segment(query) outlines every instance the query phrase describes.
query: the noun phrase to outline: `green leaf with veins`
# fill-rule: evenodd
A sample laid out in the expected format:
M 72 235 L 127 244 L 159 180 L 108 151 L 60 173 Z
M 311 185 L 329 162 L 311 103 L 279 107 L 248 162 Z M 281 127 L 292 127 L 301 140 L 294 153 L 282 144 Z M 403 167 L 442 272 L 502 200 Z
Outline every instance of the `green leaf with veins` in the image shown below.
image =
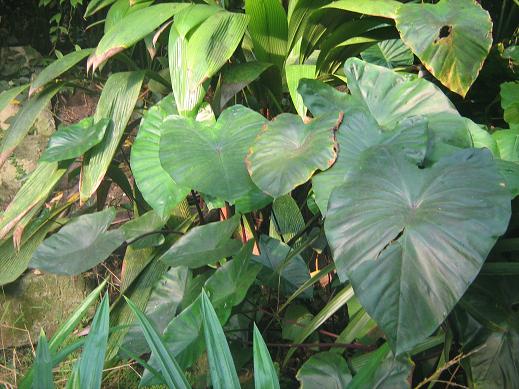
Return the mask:
M 244 161 L 248 150 L 262 127 L 267 121 L 263 116 L 241 105 L 235 105 L 223 111 L 214 126 L 199 122 L 193 119 L 176 116 L 169 117 L 163 124 L 163 132 L 160 142 L 160 157 L 162 165 L 175 181 L 182 185 L 199 191 L 232 203 L 246 195 L 253 190 L 257 189 L 248 174 Z
M 275 198 L 283 196 L 299 185 L 305 183 L 316 170 L 326 170 L 334 163 L 336 156 L 335 128 L 340 124 L 342 115 L 324 115 L 314 119 L 306 125 L 299 116 L 292 114 L 281 114 L 272 121 L 268 123 L 266 127 L 260 134 L 250 149 L 246 162 L 253 182 L 264 192 Z
M 41 161 L 54 162 L 75 158 L 80 156 L 98 143 L 102 141 L 106 130 L 110 124 L 110 119 L 102 119 L 95 123 L 93 117 L 87 117 L 79 122 L 68 126 L 61 126 L 51 137 L 46 149 L 40 158 Z
M 398 8 L 395 21 L 403 41 L 417 56 L 431 73 L 448 88 L 464 97 L 477 77 L 490 50 L 492 43 L 492 23 L 489 13 L 485 10 L 475 0 L 441 0 L 435 4 L 404 4 Z
M 380 146 L 366 154 L 346 183 L 332 191 L 325 223 L 325 232 L 332 251 L 338 275 L 341 280 L 349 279 L 360 302 L 385 333 L 396 355 L 406 352 L 432 333 L 450 312 L 479 272 L 485 259 L 498 237 L 506 231 L 511 212 L 510 197 L 488 151 L 471 149 L 461 151 L 440 161 L 430 168 L 420 169 L 400 154 Z

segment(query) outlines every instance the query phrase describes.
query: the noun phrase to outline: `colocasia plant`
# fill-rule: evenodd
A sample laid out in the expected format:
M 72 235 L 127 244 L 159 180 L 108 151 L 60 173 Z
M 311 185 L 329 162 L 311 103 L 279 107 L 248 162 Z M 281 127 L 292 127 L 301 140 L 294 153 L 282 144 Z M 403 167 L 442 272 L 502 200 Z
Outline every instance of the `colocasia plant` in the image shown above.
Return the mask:
M 518 3 L 502 0 L 498 8 L 473 0 L 407 1 L 383 0 L 293 1 L 265 0 L 221 1 L 205 0 L 207 4 L 117 0 L 91 0 L 84 17 L 106 13 L 104 32 L 96 48 L 77 49 L 52 63 L 27 84 L 1 93 L 0 108 L 28 89 L 28 96 L 0 145 L 0 164 L 6 161 L 30 129 L 38 112 L 64 90 L 102 88 L 94 115 L 58 128 L 35 168 L 0 218 L 0 285 L 14 282 L 28 269 L 73 276 L 89 271 L 104 261 L 119 277 L 116 288 L 103 296 L 85 339 L 71 334 L 105 288 L 102 283 L 49 340 L 41 333 L 34 364 L 20 383 L 20 388 L 53 388 L 52 370 L 77 349 L 83 349 L 68 380 L 71 388 L 101 388 L 104 369 L 132 359 L 141 365 L 141 386 L 163 384 L 170 388 L 211 387 L 398 388 L 419 387 L 519 388 L 519 300 L 518 223 L 515 198 L 519 193 L 519 91 L 515 17 Z M 109 186 L 119 186 L 128 199 L 119 206 L 108 206 Z M 82 79 L 69 78 L 69 70 L 80 65 L 86 72 Z M 62 179 L 78 184 L 57 197 Z

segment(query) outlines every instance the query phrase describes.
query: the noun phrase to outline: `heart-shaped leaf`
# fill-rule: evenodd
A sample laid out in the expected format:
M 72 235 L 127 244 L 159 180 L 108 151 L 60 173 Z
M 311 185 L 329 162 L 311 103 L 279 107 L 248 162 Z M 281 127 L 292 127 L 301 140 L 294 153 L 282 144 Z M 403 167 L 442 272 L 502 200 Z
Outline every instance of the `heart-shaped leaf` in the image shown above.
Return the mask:
M 195 268 L 214 263 L 218 260 L 235 253 L 241 248 L 241 242 L 229 239 L 238 226 L 240 218 L 237 214 L 231 218 L 221 222 L 216 222 L 203 225 L 192 228 L 187 234 L 183 236 L 167 251 L 159 258 L 172 266 L 187 266 L 191 268 Z
M 402 39 L 418 57 L 432 74 L 447 87 L 464 97 L 477 77 L 492 44 L 492 22 L 489 14 L 475 0 L 441 0 L 435 4 L 422 3 L 418 4 L 405 4 L 398 8 L 396 14 L 396 26 L 400 33 Z
M 177 113 L 174 100 L 172 96 L 167 96 L 145 113 L 136 138 L 131 150 L 131 167 L 137 185 L 147 203 L 162 217 L 169 215 L 176 205 L 186 197 L 190 189 L 178 185 L 164 169 L 161 164 L 159 156 L 159 146 L 163 133 L 163 123 L 169 115 L 173 115 Z
M 248 150 L 260 130 L 267 120 L 258 113 L 240 105 L 235 105 L 223 111 L 215 125 L 209 125 L 187 118 L 176 116 L 168 118 L 163 124 L 163 135 L 160 142 L 160 156 L 162 165 L 175 181 L 182 185 L 230 202 L 237 200 L 256 188 L 248 174 L 244 160 Z
M 42 155 L 40 160 L 48 162 L 55 162 L 75 158 L 81 155 L 100 142 L 103 138 L 104 134 L 110 123 L 110 119 L 102 119 L 95 123 L 93 117 L 88 117 L 75 124 L 61 127 L 50 138 L 47 148 Z
M 345 359 L 337 353 L 330 351 L 315 354 L 304 363 L 299 370 L 296 377 L 301 382 L 301 386 L 307 389 L 334 388 L 347 388 L 352 379 L 352 377 Z
M 76 275 L 88 270 L 107 258 L 112 252 L 124 242 L 124 236 L 121 230 L 107 230 L 114 218 L 116 213 L 114 208 L 108 208 L 103 211 L 91 214 L 83 215 L 71 221 L 56 233 L 48 238 L 38 247 L 31 260 L 29 267 L 56 274 Z
M 342 114 L 336 115 L 326 115 L 316 118 L 306 125 L 298 115 L 290 114 L 281 114 L 266 126 L 250 149 L 247 159 L 247 166 L 252 179 L 261 190 L 275 198 L 288 193 L 297 186 L 306 182 L 317 169 L 326 170 L 333 164 L 336 158 L 336 151 L 335 132 L 342 119 Z
M 449 313 L 478 273 L 488 253 L 499 236 L 505 233 L 511 211 L 510 198 L 488 150 L 466 149 L 440 161 L 431 168 L 421 170 L 399 153 L 380 147 L 367 154 L 347 182 L 332 192 L 325 223 L 325 232 L 333 254 L 340 280 L 350 279 L 357 296 L 368 313 L 387 335 L 393 349 L 397 355 L 409 350 L 433 332 Z

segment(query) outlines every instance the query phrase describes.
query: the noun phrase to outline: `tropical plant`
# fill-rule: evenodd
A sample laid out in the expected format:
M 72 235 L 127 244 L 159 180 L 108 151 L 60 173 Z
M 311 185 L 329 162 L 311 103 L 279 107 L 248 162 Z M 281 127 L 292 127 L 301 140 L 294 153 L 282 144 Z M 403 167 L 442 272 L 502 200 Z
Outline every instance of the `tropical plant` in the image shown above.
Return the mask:
M 191 3 L 115 0 L 92 0 L 86 6 L 85 18 L 106 11 L 104 34 L 96 47 L 76 50 L 54 61 L 30 83 L 0 93 L 0 109 L 27 89 L 29 97 L 0 144 L 0 167 L 29 132 L 37 113 L 66 88 L 102 89 L 95 113 L 77 123 L 61 126 L 52 136 L 36 167 L 0 218 L 0 284 L 12 283 L 28 269 L 76 276 L 118 256 L 124 257 L 110 307 L 108 292 L 99 305 L 86 338 L 70 340 L 72 332 L 105 285 L 99 287 L 49 341 L 42 331 L 33 368 L 25 376 L 19 387 L 52 387 L 52 368 L 82 347 L 66 387 L 100 388 L 104 369 L 131 358 L 142 366 L 141 386 L 164 384 L 170 388 L 199 387 L 232 388 L 249 385 L 258 388 L 301 387 L 374 388 L 432 387 L 436 384 L 480 388 L 519 388 L 518 261 L 516 197 L 519 193 L 519 88 L 513 19 L 518 5 L 504 0 L 494 24 L 491 15 L 475 0 L 442 0 L 435 2 L 380 0 L 305 1 L 253 0 Z M 494 71 L 503 79 L 494 96 L 482 96 L 476 92 Z M 128 200 L 117 207 L 107 201 L 110 186 L 119 186 Z M 55 196 L 63 176 L 78 183 L 67 195 Z M 75 79 L 68 71 L 85 61 L 89 78 Z M 121 214 L 131 215 L 121 224 Z

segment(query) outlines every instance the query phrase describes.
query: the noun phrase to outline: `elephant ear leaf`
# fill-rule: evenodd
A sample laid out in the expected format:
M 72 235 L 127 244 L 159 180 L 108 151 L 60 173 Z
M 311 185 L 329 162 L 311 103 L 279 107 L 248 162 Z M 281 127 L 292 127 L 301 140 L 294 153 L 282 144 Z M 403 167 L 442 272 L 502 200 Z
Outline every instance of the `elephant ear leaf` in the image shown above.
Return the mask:
M 492 43 L 492 23 L 489 13 L 482 8 L 480 4 L 472 0 L 442 0 L 435 4 L 405 4 L 398 8 L 396 18 L 396 26 L 404 42 L 418 57 L 432 74 L 448 88 L 464 97 L 477 77 L 490 50 Z
M 314 119 L 306 125 L 297 115 L 289 114 L 281 114 L 268 124 L 252 146 L 247 157 L 247 166 L 253 182 L 264 192 L 275 198 L 280 197 L 288 193 L 297 186 L 307 181 L 316 170 L 326 170 L 334 163 L 337 155 L 336 148 L 335 132 L 342 120 L 342 114 L 332 115 L 324 115 Z
M 400 154 L 380 146 L 363 157 L 357 170 L 345 183 L 332 192 L 325 223 L 325 232 L 331 247 L 340 280 L 350 280 L 361 303 L 386 334 L 394 352 L 397 356 L 409 350 L 433 332 L 452 309 L 478 274 L 490 250 L 498 239 L 506 230 L 511 213 L 510 196 L 488 150 L 466 149 L 443 159 L 430 168 L 421 169 Z

